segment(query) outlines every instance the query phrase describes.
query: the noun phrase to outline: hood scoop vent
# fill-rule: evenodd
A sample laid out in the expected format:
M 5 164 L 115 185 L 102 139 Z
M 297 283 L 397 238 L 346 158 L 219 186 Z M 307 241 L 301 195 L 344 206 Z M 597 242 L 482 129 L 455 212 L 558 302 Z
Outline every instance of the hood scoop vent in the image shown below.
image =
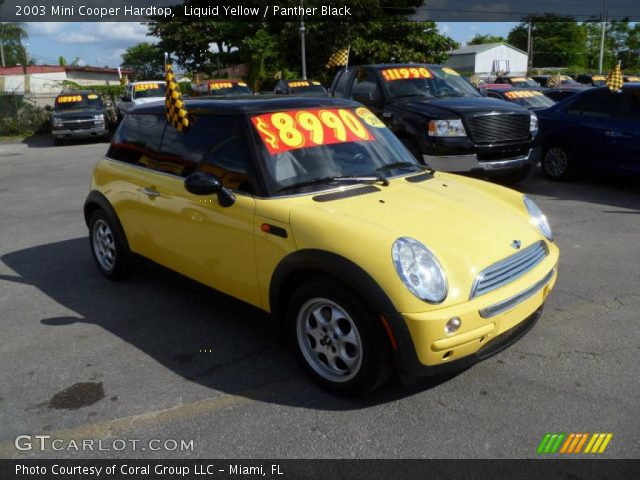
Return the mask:
M 380 189 L 372 185 L 366 185 L 368 186 L 363 186 L 346 190 L 324 194 L 317 195 L 312 197 L 314 201 L 321 202 L 325 202 L 353 197 L 362 195 L 370 193 L 379 192 Z

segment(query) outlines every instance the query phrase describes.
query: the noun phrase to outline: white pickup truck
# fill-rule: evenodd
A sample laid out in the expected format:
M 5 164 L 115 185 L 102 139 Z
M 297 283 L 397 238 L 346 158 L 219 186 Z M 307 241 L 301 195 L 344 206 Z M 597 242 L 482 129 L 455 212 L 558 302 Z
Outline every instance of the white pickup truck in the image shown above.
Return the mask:
M 125 91 L 117 106 L 118 119 L 121 120 L 129 109 L 134 106 L 155 101 L 162 101 L 165 97 L 165 81 L 161 80 L 149 80 L 143 81 L 131 82 L 125 86 Z

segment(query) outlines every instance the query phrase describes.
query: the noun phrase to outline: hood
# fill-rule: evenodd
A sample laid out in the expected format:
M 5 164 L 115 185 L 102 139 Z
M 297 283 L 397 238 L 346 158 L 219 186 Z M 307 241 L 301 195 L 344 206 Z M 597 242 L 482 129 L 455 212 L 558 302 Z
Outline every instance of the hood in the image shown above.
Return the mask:
M 517 105 L 512 105 L 504 101 L 496 99 L 484 97 L 448 97 L 435 99 L 410 97 L 412 98 L 402 98 L 392 101 L 392 105 L 407 110 L 428 114 L 433 114 L 434 110 L 462 116 L 470 114 L 498 112 L 511 113 L 527 113 L 527 109 Z
M 54 111 L 52 116 L 66 120 L 76 119 L 80 119 L 92 117 L 95 115 L 104 115 L 104 108 L 99 109 L 91 108 L 87 108 L 83 109 L 78 109 L 62 111 Z
M 393 179 L 388 187 L 378 186 L 381 191 L 343 199 L 321 202 L 313 200 L 312 196 L 294 197 L 290 215 L 291 228 L 298 248 L 320 248 L 328 244 L 344 251 L 344 256 L 361 265 L 372 264 L 366 252 L 360 253 L 363 245 L 374 245 L 375 250 L 389 255 L 389 268 L 392 269 L 390 254 L 393 242 L 400 237 L 411 237 L 421 242 L 435 254 L 447 274 L 450 292 L 445 304 L 454 304 L 467 300 L 473 281 L 482 269 L 517 252 L 511 244 L 518 239 L 524 248 L 542 239 L 541 233 L 530 223 L 520 193 L 483 182 L 466 179 L 458 180 L 458 176 L 437 174 L 434 178 L 418 183 L 410 183 L 403 178 Z M 387 275 L 395 274 L 391 269 Z
M 133 103 L 135 105 L 140 105 L 159 101 L 163 101 L 165 100 L 165 96 L 160 96 L 156 97 L 152 97 L 135 99 L 134 98 Z

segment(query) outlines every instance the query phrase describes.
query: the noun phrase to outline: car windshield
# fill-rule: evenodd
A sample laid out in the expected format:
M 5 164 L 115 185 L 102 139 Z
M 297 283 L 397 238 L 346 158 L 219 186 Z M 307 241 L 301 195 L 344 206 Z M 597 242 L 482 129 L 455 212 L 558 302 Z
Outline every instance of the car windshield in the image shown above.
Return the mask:
M 269 190 L 273 192 L 304 193 L 333 188 L 338 185 L 355 184 L 365 181 L 384 181 L 386 177 L 418 172 L 424 169 L 398 139 L 366 107 L 354 108 L 344 108 L 291 110 L 257 115 L 250 117 L 258 138 L 258 148 Z
M 506 99 L 510 101 L 531 109 L 542 108 L 546 108 L 553 105 L 555 102 L 550 98 L 545 96 L 541 91 L 529 90 L 521 90 L 523 91 L 512 90 L 504 93 Z
M 138 84 L 133 85 L 133 98 L 136 99 L 158 97 L 165 97 L 165 84 L 157 82 L 150 83 Z
M 88 94 L 66 94 L 58 96 L 55 101 L 55 109 L 54 107 L 55 112 L 87 109 L 100 109 L 104 108 L 102 100 L 97 94 L 90 93 Z
M 411 65 L 381 69 L 379 72 L 383 81 L 384 87 L 389 95 L 394 98 L 407 97 L 425 97 L 436 98 L 469 96 L 474 97 L 482 96 L 475 88 L 454 70 L 447 67 Z
M 251 95 L 252 91 L 245 82 L 209 82 L 209 95 Z
M 309 81 L 295 81 L 288 84 L 290 90 L 292 94 L 309 93 L 313 93 L 326 94 L 326 90 L 319 82 Z
M 511 85 L 515 86 L 516 87 L 538 87 L 540 86 L 536 81 L 531 78 L 526 77 L 512 77 L 510 80 Z

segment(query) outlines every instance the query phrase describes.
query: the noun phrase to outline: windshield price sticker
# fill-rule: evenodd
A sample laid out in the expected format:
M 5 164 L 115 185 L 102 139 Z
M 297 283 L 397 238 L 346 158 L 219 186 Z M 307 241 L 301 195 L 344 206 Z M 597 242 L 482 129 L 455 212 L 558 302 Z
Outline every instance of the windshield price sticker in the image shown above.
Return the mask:
M 289 84 L 288 84 L 290 88 L 301 87 L 306 87 L 310 85 L 308 81 L 296 81 L 294 82 L 289 82 Z
M 312 110 L 296 110 L 258 115 L 251 118 L 253 124 L 271 155 L 291 150 L 338 143 L 365 141 L 370 141 L 374 139 L 362 122 L 348 109 L 314 109 Z
M 505 92 L 505 96 L 510 99 L 521 98 L 528 98 L 538 96 L 543 96 L 542 92 L 538 91 L 512 91 L 508 92 Z
M 408 67 L 406 68 L 395 68 L 382 70 L 382 74 L 383 78 L 386 82 L 398 80 L 410 79 L 423 78 L 432 78 L 432 75 L 430 71 L 423 67 Z
M 591 78 L 595 81 L 606 81 L 606 77 L 604 76 L 595 75 Z
M 82 100 L 82 96 L 80 95 L 75 95 L 71 96 L 62 96 L 57 98 L 56 101 L 58 103 L 70 103 L 81 102 Z
M 134 90 L 137 91 L 144 91 L 154 89 L 158 89 L 159 85 L 156 83 L 151 83 L 147 84 L 142 84 L 134 85 Z
M 210 89 L 214 90 L 228 88 L 233 88 L 233 84 L 230 82 L 212 82 L 209 84 L 210 88 Z

